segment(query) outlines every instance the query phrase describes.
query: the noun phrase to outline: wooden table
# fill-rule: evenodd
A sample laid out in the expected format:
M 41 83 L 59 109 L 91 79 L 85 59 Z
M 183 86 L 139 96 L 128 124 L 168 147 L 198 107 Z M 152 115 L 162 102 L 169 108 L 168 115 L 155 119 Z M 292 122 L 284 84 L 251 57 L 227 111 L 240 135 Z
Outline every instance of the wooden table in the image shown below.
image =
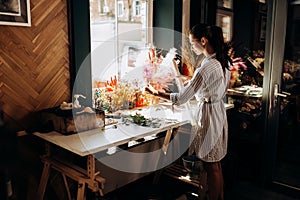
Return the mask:
M 100 172 L 95 172 L 95 159 L 93 154 L 115 147 L 129 143 L 150 136 L 154 139 L 157 134 L 166 131 L 166 134 L 163 145 L 162 150 L 165 154 L 172 134 L 175 134 L 179 127 L 183 125 L 191 122 L 191 111 L 187 110 L 183 107 L 178 107 L 172 108 L 169 104 L 153 106 L 138 110 L 124 111 L 125 112 L 139 112 L 147 118 L 149 117 L 154 118 L 164 116 L 161 120 L 162 124 L 159 128 L 145 127 L 132 124 L 128 126 L 122 123 L 120 118 L 116 129 L 108 126 L 103 130 L 99 129 L 95 129 L 71 135 L 64 135 L 55 131 L 47 133 L 41 133 L 37 132 L 33 134 L 45 141 L 46 154 L 42 158 L 44 166 L 38 190 L 38 199 L 43 199 L 51 168 L 56 170 L 61 173 L 67 190 L 69 199 L 71 199 L 71 195 L 68 189 L 68 184 L 66 180 L 66 176 L 78 182 L 77 200 L 81 200 L 85 199 L 85 192 L 86 186 L 94 192 L 99 192 L 103 197 L 103 190 L 105 183 L 105 179 L 100 176 Z M 87 169 L 83 169 L 71 163 L 68 163 L 60 159 L 55 158 L 51 156 L 50 147 L 52 145 L 59 147 L 83 157 L 87 157 Z M 231 108 L 233 105 L 226 104 L 227 109 Z

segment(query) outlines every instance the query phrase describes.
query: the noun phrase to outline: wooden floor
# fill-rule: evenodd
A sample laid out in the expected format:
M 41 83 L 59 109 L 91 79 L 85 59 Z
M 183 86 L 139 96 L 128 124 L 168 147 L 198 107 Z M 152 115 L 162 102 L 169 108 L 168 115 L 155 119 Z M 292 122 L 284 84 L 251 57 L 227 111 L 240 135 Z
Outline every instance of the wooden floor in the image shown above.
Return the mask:
M 152 174 L 112 192 L 107 194 L 102 197 L 96 196 L 95 194 L 88 192 L 87 195 L 87 200 L 176 200 L 183 195 L 189 195 L 190 198 L 192 193 L 197 193 L 197 188 L 194 184 L 190 184 L 184 181 L 172 178 L 166 174 L 162 174 L 157 184 L 153 184 L 154 175 Z M 300 198 L 292 198 L 277 191 L 273 191 L 270 189 L 263 189 L 256 184 L 253 180 L 249 180 L 246 176 L 240 176 L 233 180 L 229 179 L 225 180 L 225 200 L 295 200 Z M 31 179 L 27 179 L 25 174 L 23 174 L 23 179 L 20 174 L 18 179 L 12 179 L 13 186 L 15 191 L 19 187 L 19 193 L 14 200 L 33 200 L 28 198 L 29 194 L 34 193 L 37 182 L 36 183 L 37 178 L 29 177 Z M 45 200 L 58 200 L 56 197 L 58 191 L 48 190 Z M 63 196 L 64 191 L 60 191 L 60 199 L 63 200 Z M 25 196 L 20 194 L 28 194 Z M 56 189 L 61 188 L 57 186 Z M 20 191 L 22 190 L 28 190 L 26 191 Z M 188 199 L 193 200 L 193 198 Z
M 195 200 L 198 198 L 191 198 L 193 197 L 192 193 L 196 193 L 197 189 L 193 186 L 184 182 L 169 178 L 168 176 L 163 175 L 160 180 L 159 184 L 152 184 L 152 178 L 154 177 L 148 176 L 143 179 L 133 183 L 111 193 L 104 196 L 103 200 L 176 200 L 183 196 L 183 195 L 187 195 L 189 200 Z M 293 198 L 274 191 L 263 189 L 260 188 L 254 184 L 246 181 L 239 181 L 230 187 L 225 189 L 225 200 L 296 200 L 296 198 Z
M 193 192 L 197 194 L 197 188 L 194 184 L 190 184 L 186 182 L 172 178 L 165 173 L 161 175 L 157 184 L 153 184 L 154 174 L 152 174 L 112 192 L 107 194 L 103 197 L 98 197 L 91 193 L 87 193 L 87 200 L 176 200 L 183 195 L 187 194 L 191 197 Z M 293 198 L 271 189 L 263 189 L 257 185 L 257 179 L 252 175 L 256 172 L 248 173 L 255 168 L 254 167 L 245 162 L 235 163 L 235 155 L 228 154 L 228 155 L 223 166 L 225 182 L 225 200 L 295 200 L 300 198 Z M 15 196 L 14 200 L 32 200 L 35 198 L 31 198 L 36 194 L 36 190 L 41 172 L 42 166 L 40 163 L 39 156 L 36 143 L 32 143 L 31 138 L 28 143 L 28 147 L 24 148 L 35 147 L 34 155 L 30 154 L 26 156 L 27 159 L 21 162 L 22 164 L 17 163 L 15 166 L 18 170 L 13 170 L 13 168 L 9 167 L 10 171 L 16 173 L 11 173 L 10 175 Z M 52 181 L 49 184 L 49 189 L 45 198 L 45 200 L 65 200 L 63 191 L 58 189 L 63 188 L 56 184 L 61 182 L 59 181 Z M 2 200 L 1 193 L 5 192 L 5 184 L 1 184 L 0 191 L 0 200 Z M 59 179 L 61 177 L 53 174 L 53 180 Z M 3 180 L 3 174 L 0 173 L 0 180 Z M 8 158 L 1 160 L 7 162 Z M 32 160 L 37 160 L 33 164 Z M 72 187 L 76 187 L 75 183 Z

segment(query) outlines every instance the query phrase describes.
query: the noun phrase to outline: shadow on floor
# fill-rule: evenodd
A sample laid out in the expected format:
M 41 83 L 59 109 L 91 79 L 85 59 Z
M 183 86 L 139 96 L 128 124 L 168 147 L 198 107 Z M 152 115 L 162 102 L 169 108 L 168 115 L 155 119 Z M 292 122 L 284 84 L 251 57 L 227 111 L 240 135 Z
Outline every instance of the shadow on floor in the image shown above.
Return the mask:
M 188 200 L 196 200 L 197 198 L 193 197 L 192 193 L 197 193 L 197 188 L 191 185 L 171 178 L 164 175 L 162 175 L 158 184 L 152 184 L 153 176 L 151 175 L 130 184 L 111 193 L 106 194 L 103 199 L 108 200 L 178 200 L 184 195 L 188 195 Z M 296 198 L 289 197 L 275 191 L 260 188 L 253 183 L 245 181 L 237 181 L 230 187 L 225 189 L 225 200 L 296 200 Z

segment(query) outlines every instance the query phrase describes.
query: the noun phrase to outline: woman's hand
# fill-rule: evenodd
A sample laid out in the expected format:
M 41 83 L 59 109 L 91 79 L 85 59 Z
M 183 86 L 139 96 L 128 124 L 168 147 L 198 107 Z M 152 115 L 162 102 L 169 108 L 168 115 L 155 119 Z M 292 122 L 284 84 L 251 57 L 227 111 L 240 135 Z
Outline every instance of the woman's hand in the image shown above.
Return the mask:
M 145 87 L 145 91 L 150 93 L 154 95 L 159 93 L 158 92 L 150 83 L 149 85 Z

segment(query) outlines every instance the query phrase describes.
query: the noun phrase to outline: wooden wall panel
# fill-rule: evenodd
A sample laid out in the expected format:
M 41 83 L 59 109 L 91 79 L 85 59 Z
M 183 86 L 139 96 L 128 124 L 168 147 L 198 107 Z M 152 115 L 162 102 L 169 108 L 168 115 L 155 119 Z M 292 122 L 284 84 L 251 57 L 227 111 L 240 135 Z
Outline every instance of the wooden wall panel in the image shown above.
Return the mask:
M 18 123 L 19 120 L 31 112 L 46 108 L 52 107 L 60 104 L 64 101 L 70 101 L 70 95 L 69 49 L 68 30 L 67 0 L 30 0 L 32 26 L 30 27 L 0 25 L 0 102 L 3 106 L 5 120 Z

